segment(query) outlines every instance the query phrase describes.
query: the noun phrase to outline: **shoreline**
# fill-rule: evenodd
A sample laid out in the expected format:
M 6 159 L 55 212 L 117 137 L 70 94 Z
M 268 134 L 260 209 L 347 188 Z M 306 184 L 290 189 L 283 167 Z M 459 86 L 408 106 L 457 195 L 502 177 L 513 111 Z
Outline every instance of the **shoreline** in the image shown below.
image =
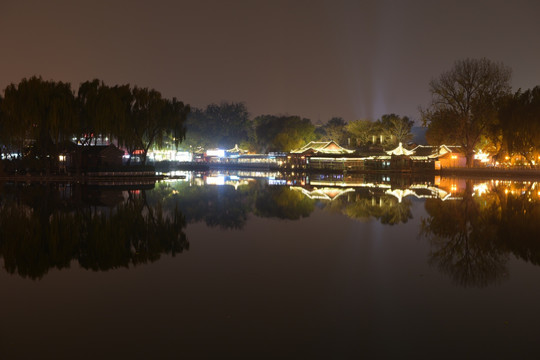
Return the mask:
M 491 179 L 500 180 L 531 180 L 540 181 L 540 169 L 527 169 L 523 168 L 519 169 L 497 168 L 453 168 L 449 169 L 435 170 L 436 174 L 446 177 L 469 177 L 478 179 L 493 180 Z
M 315 173 L 320 174 L 334 174 L 338 173 L 351 174 L 389 174 L 406 176 L 415 175 L 429 175 L 447 177 L 467 177 L 490 180 L 492 179 L 511 180 L 531 180 L 540 181 L 540 169 L 518 169 L 496 168 L 448 168 L 437 170 L 405 171 L 394 170 L 336 171 L 323 171 L 312 169 L 302 169 L 302 173 L 311 174 Z M 136 183 L 147 184 L 169 178 L 167 175 L 154 173 L 135 174 L 131 172 L 121 172 L 107 173 L 100 174 L 72 175 L 53 175 L 27 174 L 23 175 L 5 174 L 0 174 L 0 181 L 23 182 L 72 182 L 90 184 L 120 183 L 124 184 L 128 183 L 132 184 Z M 266 168 L 258 166 L 248 167 L 250 166 L 225 166 L 220 166 L 205 168 L 199 165 L 196 169 L 192 168 L 177 167 L 169 171 L 183 170 L 192 171 L 225 170 L 238 171 L 246 170 L 274 172 L 277 171 L 286 174 L 292 171 L 280 169 Z

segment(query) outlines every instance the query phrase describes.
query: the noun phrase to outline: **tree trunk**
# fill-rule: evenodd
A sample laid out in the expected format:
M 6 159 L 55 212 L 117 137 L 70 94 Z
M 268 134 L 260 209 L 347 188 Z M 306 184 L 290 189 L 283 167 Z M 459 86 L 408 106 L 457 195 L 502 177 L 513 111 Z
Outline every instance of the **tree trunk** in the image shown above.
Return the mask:
M 466 164 L 467 168 L 472 168 L 474 165 L 474 153 L 467 153 L 466 156 Z

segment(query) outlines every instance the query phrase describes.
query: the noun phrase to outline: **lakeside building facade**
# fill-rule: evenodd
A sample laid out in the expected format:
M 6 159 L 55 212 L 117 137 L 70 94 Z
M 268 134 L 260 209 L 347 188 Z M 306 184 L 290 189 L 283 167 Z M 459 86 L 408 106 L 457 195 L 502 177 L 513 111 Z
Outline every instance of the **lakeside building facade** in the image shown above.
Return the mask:
M 466 159 L 457 146 L 418 146 L 413 149 L 406 149 L 401 143 L 393 150 L 364 153 L 359 153 L 342 147 L 333 141 L 328 142 L 310 142 L 303 147 L 291 151 L 287 160 L 286 169 L 293 171 L 371 171 L 398 171 L 403 172 L 432 170 L 451 167 L 465 167 Z
M 332 172 L 392 171 L 400 172 L 417 171 L 427 171 L 445 168 L 466 167 L 466 159 L 457 146 L 427 146 L 419 145 L 412 149 L 408 149 L 400 143 L 395 149 L 385 151 L 381 149 L 362 152 L 345 148 L 334 141 L 319 142 L 313 141 L 299 148 L 292 150 L 288 153 L 251 154 L 237 146 L 231 149 L 211 149 L 203 151 L 199 159 L 194 153 L 191 162 L 199 161 L 212 168 L 226 167 L 235 168 L 256 168 L 274 170 L 285 170 L 295 172 L 313 171 Z M 151 155 L 149 160 L 155 159 Z

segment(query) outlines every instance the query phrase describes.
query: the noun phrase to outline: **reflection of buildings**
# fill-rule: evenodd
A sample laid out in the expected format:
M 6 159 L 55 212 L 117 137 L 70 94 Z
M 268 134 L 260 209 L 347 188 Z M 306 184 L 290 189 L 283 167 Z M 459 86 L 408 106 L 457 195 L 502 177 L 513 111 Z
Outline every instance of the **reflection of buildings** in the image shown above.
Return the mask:
M 465 182 L 456 183 L 453 179 L 436 177 L 428 175 L 422 176 L 409 176 L 386 174 L 329 174 L 325 173 L 305 175 L 287 175 L 277 172 L 245 171 L 209 171 L 207 172 L 179 172 L 174 175 L 180 179 L 171 179 L 170 181 L 186 182 L 194 186 L 232 186 L 236 188 L 252 183 L 259 179 L 263 179 L 271 186 L 286 186 L 293 190 L 301 193 L 311 199 L 332 201 L 346 194 L 365 190 L 378 196 L 387 195 L 395 197 L 400 203 L 404 197 L 412 196 L 418 198 L 431 198 L 445 200 L 458 199 L 457 194 L 465 188 Z
M 473 196 L 483 196 L 492 192 L 497 188 L 507 194 L 525 194 L 538 197 L 540 193 L 537 183 L 533 182 L 499 181 L 501 180 L 483 181 L 467 180 L 463 178 L 434 176 L 425 174 L 397 174 L 387 173 L 365 174 L 314 173 L 297 175 L 260 171 L 229 171 L 217 170 L 205 172 L 175 172 L 168 181 L 185 182 L 192 186 L 231 186 L 237 189 L 241 186 L 252 184 L 257 180 L 264 180 L 268 186 L 284 186 L 301 193 L 311 199 L 333 201 L 345 195 L 349 196 L 354 192 L 375 195 L 379 197 L 384 195 L 391 196 L 401 202 L 404 198 L 411 197 L 419 199 L 439 199 L 443 201 L 461 200 L 468 191 Z
M 447 200 L 455 200 L 456 198 L 449 193 L 432 185 L 422 184 L 411 185 L 409 188 L 396 188 L 392 189 L 389 184 L 361 183 L 356 184 L 347 184 L 351 187 L 343 187 L 339 186 L 335 187 L 325 186 L 320 187 L 314 186 L 290 186 L 291 190 L 300 192 L 311 199 L 333 201 L 345 194 L 355 193 L 357 189 L 367 189 L 369 194 L 378 196 L 387 195 L 395 197 L 400 204 L 405 197 L 412 196 L 418 198 L 425 198 Z
M 306 196 L 311 199 L 318 200 L 323 200 L 332 201 L 347 193 L 355 192 L 354 188 L 330 188 L 332 187 L 314 188 L 308 189 L 304 187 L 296 186 L 291 186 L 290 189 L 294 191 L 298 191 Z

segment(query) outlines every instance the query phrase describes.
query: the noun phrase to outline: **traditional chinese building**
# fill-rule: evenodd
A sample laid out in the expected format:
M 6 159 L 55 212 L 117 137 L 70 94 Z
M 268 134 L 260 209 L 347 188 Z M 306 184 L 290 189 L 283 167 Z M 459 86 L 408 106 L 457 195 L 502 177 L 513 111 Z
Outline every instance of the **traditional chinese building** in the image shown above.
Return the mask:
M 466 167 L 466 158 L 458 146 L 424 146 L 420 145 L 412 149 L 405 148 L 402 143 L 392 150 L 360 154 L 342 147 L 333 141 L 328 142 L 310 142 L 301 148 L 291 151 L 287 163 L 287 169 L 294 171 L 298 170 L 321 171 L 394 171 L 404 172 L 411 171 L 426 171 L 452 167 Z
M 363 159 L 354 156 L 354 150 L 350 150 L 343 147 L 333 141 L 323 142 L 317 142 L 313 141 L 298 149 L 292 150 L 288 158 L 287 167 L 292 170 L 300 169 L 321 170 L 345 170 L 353 168 L 363 167 Z
M 455 167 L 466 167 L 466 156 L 460 151 L 461 147 L 444 145 L 438 146 L 426 146 L 420 145 L 413 149 L 412 148 L 413 154 L 412 159 L 416 161 L 432 162 L 435 169 Z

